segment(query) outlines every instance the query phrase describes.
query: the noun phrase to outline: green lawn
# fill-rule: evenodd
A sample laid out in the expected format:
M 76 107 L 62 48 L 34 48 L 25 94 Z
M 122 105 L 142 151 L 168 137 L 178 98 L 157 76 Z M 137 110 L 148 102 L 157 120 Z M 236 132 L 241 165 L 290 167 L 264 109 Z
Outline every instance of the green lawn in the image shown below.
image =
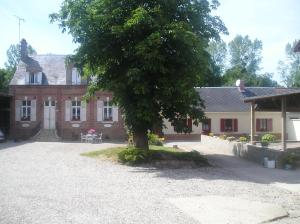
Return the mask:
M 113 161 L 131 165 L 141 163 L 150 163 L 154 161 L 166 161 L 170 160 L 175 161 L 173 160 L 180 161 L 189 161 L 193 162 L 199 166 L 208 165 L 207 159 L 198 152 L 196 151 L 187 152 L 180 149 L 169 147 L 149 145 L 149 150 L 146 154 L 145 151 L 136 149 L 132 147 L 118 147 L 95 151 L 90 152 L 81 154 L 81 155 L 90 157 L 94 158 L 107 159 Z

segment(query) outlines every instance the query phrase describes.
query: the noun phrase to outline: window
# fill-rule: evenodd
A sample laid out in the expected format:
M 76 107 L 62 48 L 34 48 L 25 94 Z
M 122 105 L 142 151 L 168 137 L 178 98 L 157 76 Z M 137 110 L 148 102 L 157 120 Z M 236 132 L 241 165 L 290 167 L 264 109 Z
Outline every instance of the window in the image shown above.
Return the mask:
M 24 121 L 30 121 L 31 119 L 31 101 L 27 100 L 23 100 L 25 101 L 22 101 L 21 112 L 21 120 Z
M 191 118 L 186 118 L 188 119 L 184 119 L 177 121 L 176 125 L 174 125 L 174 131 L 180 133 L 188 133 L 192 132 L 192 129 L 193 123 Z
M 73 101 L 72 102 L 72 121 L 78 121 L 80 120 L 81 106 L 81 101 L 75 101 L 77 100 Z
M 81 77 L 77 69 L 76 68 L 72 68 L 72 85 L 80 85 L 81 83 Z
M 221 131 L 222 132 L 237 132 L 238 130 L 238 120 L 236 119 L 221 119 L 221 126 L 220 124 L 221 128 L 220 127 Z
M 107 101 L 104 101 L 104 114 L 103 118 L 105 118 L 102 120 L 107 121 L 111 121 L 113 120 L 112 111 L 112 105 L 111 100 L 110 102 L 108 98 Z
M 34 84 L 38 83 L 38 75 L 34 73 L 29 73 L 29 84 Z
M 211 132 L 211 119 L 206 119 L 202 121 L 202 132 L 207 134 Z
M 272 131 L 272 119 L 256 119 L 256 131 L 264 132 L 271 131 Z

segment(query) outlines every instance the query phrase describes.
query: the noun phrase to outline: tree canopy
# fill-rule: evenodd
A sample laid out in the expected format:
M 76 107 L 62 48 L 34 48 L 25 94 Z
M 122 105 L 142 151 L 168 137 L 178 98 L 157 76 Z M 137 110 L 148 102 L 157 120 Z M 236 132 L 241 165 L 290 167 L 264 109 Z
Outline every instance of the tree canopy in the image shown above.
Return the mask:
M 300 87 L 300 53 L 297 53 L 293 51 L 293 50 L 296 45 L 300 40 L 295 40 L 292 44 L 288 43 L 286 46 L 285 50 L 286 54 L 286 59 L 283 61 L 279 61 L 278 66 L 278 70 L 281 76 L 281 78 L 284 84 L 288 87 Z
M 240 79 L 244 80 L 247 86 L 258 86 L 267 87 L 278 86 L 278 83 L 272 79 L 273 74 L 269 73 L 259 73 L 262 56 L 261 55 L 262 47 L 262 43 L 260 40 L 256 39 L 252 41 L 248 36 L 244 36 L 238 35 L 226 45 L 226 43 L 222 41 L 211 41 L 208 48 L 208 51 L 211 55 L 213 61 L 216 68 L 215 70 L 216 74 L 220 75 L 221 85 L 227 86 L 231 86 L 235 85 L 236 80 Z
M 206 50 L 210 39 L 219 39 L 219 33 L 226 32 L 226 28 L 218 17 L 211 15 L 211 11 L 217 8 L 218 4 L 216 0 L 131 0 L 93 0 L 89 1 L 75 0 L 65 0 L 59 12 L 50 15 L 52 21 L 58 21 L 63 32 L 68 31 L 73 37 L 74 41 L 80 44 L 74 59 L 80 65 L 84 66 L 84 72 L 95 76 L 95 81 L 89 85 L 89 93 L 104 89 L 113 92 L 115 101 L 123 111 L 125 116 L 125 121 L 128 127 L 132 131 L 136 146 L 147 150 L 148 146 L 146 132 L 156 124 L 162 124 L 163 118 L 167 119 L 173 124 L 187 124 L 181 121 L 189 117 L 193 119 L 196 125 L 203 117 L 203 104 L 194 87 L 206 85 L 207 79 L 207 74 L 211 74 L 210 57 Z

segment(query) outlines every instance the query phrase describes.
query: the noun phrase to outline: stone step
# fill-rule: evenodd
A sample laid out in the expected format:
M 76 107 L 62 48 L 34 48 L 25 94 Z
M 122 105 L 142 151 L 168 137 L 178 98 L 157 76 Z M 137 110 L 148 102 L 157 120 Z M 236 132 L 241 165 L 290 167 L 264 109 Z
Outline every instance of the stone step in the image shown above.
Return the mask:
M 53 130 L 41 129 L 37 135 L 32 138 L 33 141 L 46 142 L 56 142 L 62 140 L 57 136 L 56 131 L 57 130 Z

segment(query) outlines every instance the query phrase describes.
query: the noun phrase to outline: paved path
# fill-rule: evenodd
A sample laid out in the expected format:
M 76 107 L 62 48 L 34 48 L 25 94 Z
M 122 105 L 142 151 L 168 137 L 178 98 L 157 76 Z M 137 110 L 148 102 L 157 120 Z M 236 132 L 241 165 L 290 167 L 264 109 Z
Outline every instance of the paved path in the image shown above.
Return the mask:
M 300 194 L 296 192 L 247 178 L 242 178 L 230 169 L 218 167 L 213 167 L 197 169 L 156 169 L 144 167 L 129 167 L 81 156 L 80 153 L 114 146 L 118 144 L 52 143 L 33 143 L 26 142 L 18 144 L 10 143 L 0 144 L 0 224 L 42 224 L 87 223 L 91 224 L 98 223 L 104 224 L 109 223 L 167 223 L 192 224 L 201 222 L 183 211 L 173 204 L 169 200 L 207 196 L 223 196 L 275 204 L 283 207 L 285 211 L 291 213 L 292 217 L 282 219 L 271 223 L 300 223 L 296 210 L 300 212 Z

